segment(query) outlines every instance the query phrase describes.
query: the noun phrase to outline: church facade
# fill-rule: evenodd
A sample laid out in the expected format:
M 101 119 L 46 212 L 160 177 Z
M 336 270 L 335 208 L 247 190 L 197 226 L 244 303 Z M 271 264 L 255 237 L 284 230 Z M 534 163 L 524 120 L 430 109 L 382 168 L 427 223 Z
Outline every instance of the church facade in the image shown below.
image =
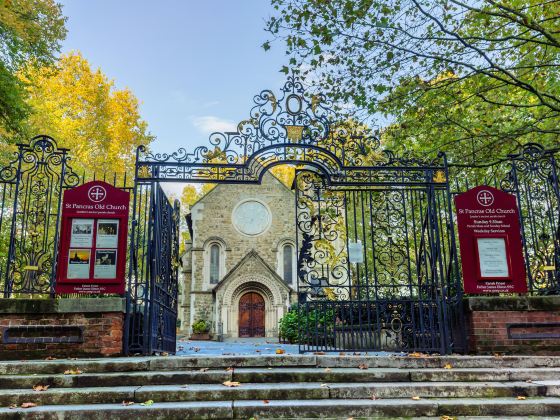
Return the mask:
M 296 300 L 296 257 L 294 193 L 275 177 L 267 172 L 260 185 L 244 185 L 238 184 L 218 185 L 194 204 L 188 217 L 191 238 L 182 257 L 183 264 L 179 303 L 179 316 L 182 331 L 188 335 L 192 332 L 192 324 L 202 319 L 210 324 L 212 337 L 217 340 L 242 337 L 276 337 L 278 333 L 278 321 Z

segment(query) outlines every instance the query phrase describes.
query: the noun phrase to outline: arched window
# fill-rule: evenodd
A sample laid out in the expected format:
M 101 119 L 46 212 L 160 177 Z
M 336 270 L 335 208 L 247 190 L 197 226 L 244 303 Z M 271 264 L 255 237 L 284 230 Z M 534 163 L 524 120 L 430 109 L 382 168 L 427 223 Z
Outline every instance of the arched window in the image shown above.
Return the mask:
M 211 284 L 216 284 L 219 282 L 220 274 L 220 246 L 217 244 L 212 244 L 210 248 L 210 267 L 209 274 L 210 274 L 209 278 Z
M 293 280 L 293 246 L 290 244 L 285 244 L 283 247 L 283 278 L 286 283 L 291 284 Z

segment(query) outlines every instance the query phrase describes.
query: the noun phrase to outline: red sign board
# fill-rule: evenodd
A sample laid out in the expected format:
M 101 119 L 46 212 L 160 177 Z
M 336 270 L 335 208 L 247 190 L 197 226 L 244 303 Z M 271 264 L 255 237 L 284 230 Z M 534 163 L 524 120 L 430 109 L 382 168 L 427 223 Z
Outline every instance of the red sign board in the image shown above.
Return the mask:
M 507 292 L 522 293 L 527 292 L 527 287 L 518 210 L 515 196 L 488 186 L 479 186 L 455 197 L 464 287 L 466 293 L 492 293 Z
M 127 239 L 130 194 L 101 181 L 93 181 L 64 192 L 59 250 L 57 270 L 56 293 L 60 294 L 73 293 L 113 293 L 124 294 Z

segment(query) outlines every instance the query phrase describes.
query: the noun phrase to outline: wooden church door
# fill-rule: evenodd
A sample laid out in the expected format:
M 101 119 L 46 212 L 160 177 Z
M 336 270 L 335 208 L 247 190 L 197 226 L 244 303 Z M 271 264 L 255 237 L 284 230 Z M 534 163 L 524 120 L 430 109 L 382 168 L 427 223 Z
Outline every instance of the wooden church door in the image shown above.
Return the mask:
M 265 305 L 263 297 L 257 293 L 250 292 L 245 294 L 240 298 L 239 305 L 239 337 L 265 337 Z

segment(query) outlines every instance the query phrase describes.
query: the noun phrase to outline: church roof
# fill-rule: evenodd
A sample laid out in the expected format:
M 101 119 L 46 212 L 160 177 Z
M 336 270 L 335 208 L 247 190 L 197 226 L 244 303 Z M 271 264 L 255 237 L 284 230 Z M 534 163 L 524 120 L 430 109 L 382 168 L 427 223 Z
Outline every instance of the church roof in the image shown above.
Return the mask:
M 284 281 L 268 263 L 260 256 L 256 250 L 252 249 L 225 275 L 219 283 L 217 283 L 213 289 L 215 291 L 221 287 L 226 283 L 232 278 L 252 259 L 254 259 L 267 270 L 272 277 L 276 280 L 282 284 L 286 289 L 291 290 L 291 287 L 287 284 Z

